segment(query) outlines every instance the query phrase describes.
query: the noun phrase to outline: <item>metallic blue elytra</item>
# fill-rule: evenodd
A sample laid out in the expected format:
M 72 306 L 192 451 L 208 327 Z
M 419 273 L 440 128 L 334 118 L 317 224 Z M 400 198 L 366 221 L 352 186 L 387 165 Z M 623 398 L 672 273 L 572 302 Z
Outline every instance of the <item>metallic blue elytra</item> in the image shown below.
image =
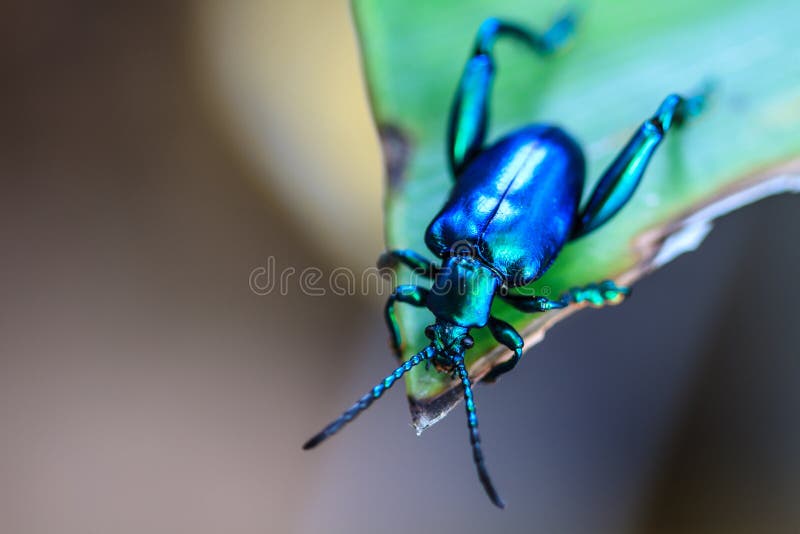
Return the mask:
M 411 250 L 391 250 L 380 256 L 379 266 L 405 265 L 432 280 L 431 288 L 414 285 L 400 285 L 386 302 L 385 317 L 395 355 L 402 358 L 402 342 L 393 307 L 399 302 L 428 309 L 437 319 L 424 331 L 431 343 L 401 365 L 361 399 L 304 445 L 304 449 L 315 447 L 360 414 L 410 369 L 423 362 L 458 379 L 463 387 L 469 435 L 478 476 L 490 500 L 501 509 L 504 505 L 489 477 L 483 458 L 472 386 L 464 361 L 464 353 L 475 344 L 469 333 L 472 328 L 487 328 L 498 342 L 514 352 L 511 358 L 493 369 L 483 380 L 491 382 L 512 369 L 522 357 L 523 339 L 510 324 L 490 314 L 493 298 L 500 298 L 521 311 L 535 313 L 566 307 L 569 303 L 586 302 L 596 306 L 619 301 L 630 292 L 608 281 L 570 290 L 556 299 L 507 293 L 505 289 L 527 285 L 544 274 L 567 243 L 597 229 L 614 216 L 631 198 L 652 156 L 670 128 L 681 125 L 701 111 L 706 98 L 703 94 L 688 98 L 670 94 L 652 117 L 643 123 L 602 176 L 581 208 L 585 176 L 585 158 L 579 144 L 561 128 L 543 123 L 522 127 L 485 147 L 488 124 L 488 102 L 495 70 L 492 46 L 499 36 L 513 37 L 540 54 L 549 54 L 565 43 L 574 30 L 575 16 L 568 13 L 540 35 L 510 22 L 489 19 L 482 24 L 457 89 L 447 132 L 447 156 L 455 182 L 448 200 L 427 228 L 424 242 L 439 261 L 433 262 Z
M 580 147 L 568 134 L 559 128 L 547 125 L 534 125 L 517 130 L 475 156 L 459 177 L 446 204 L 430 224 L 425 235 L 426 246 L 437 256 L 443 257 L 459 246 L 474 246 L 474 252 L 484 264 L 491 266 L 504 283 L 512 288 L 528 284 L 548 268 L 570 236 L 578 210 L 585 174 L 585 160 Z

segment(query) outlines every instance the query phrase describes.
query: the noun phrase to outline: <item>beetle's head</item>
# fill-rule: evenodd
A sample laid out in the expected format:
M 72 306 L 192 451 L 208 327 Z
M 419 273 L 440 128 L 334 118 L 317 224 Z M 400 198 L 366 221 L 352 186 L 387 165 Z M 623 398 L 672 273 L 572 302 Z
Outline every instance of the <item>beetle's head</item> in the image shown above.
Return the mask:
M 437 322 L 425 328 L 425 334 L 431 341 L 431 345 L 435 351 L 433 362 L 437 369 L 449 372 L 453 370 L 455 365 L 454 359 L 459 356 L 463 357 L 465 351 L 474 345 L 474 341 L 469 332 L 468 328 L 452 324 L 438 319 Z

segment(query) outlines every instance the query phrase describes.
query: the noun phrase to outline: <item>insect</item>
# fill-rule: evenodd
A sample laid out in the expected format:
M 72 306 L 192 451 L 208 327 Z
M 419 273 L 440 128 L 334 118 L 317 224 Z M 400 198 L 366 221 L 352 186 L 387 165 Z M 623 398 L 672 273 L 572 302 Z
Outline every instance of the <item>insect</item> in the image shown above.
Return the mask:
M 652 117 L 642 124 L 602 176 L 582 207 L 586 160 L 578 143 L 563 129 L 549 124 L 529 124 L 486 146 L 489 100 L 495 69 L 492 47 L 499 36 L 517 39 L 538 54 L 547 55 L 559 50 L 574 32 L 575 14 L 567 14 L 539 34 L 516 24 L 491 18 L 482 23 L 459 83 L 451 110 L 447 138 L 447 157 L 455 181 L 448 200 L 426 229 L 425 245 L 439 258 L 435 263 L 412 250 L 393 250 L 383 254 L 379 266 L 405 265 L 432 280 L 430 288 L 414 285 L 399 285 L 386 302 L 385 316 L 394 353 L 400 358 L 402 341 L 394 310 L 397 302 L 427 308 L 436 318 L 424 331 L 431 343 L 411 357 L 302 447 L 312 449 L 357 417 L 408 371 L 423 362 L 459 380 L 463 388 L 469 434 L 477 474 L 490 500 L 498 507 L 504 507 L 485 466 L 471 381 L 464 362 L 465 352 L 475 344 L 469 330 L 486 326 L 497 341 L 513 352 L 510 359 L 496 366 L 483 380 L 492 381 L 515 367 L 523 354 L 523 339 L 513 326 L 490 313 L 493 300 L 498 297 L 523 312 L 538 313 L 584 301 L 597 305 L 618 302 L 630 292 L 608 280 L 564 293 L 557 300 L 505 291 L 525 286 L 545 274 L 564 245 L 597 229 L 617 214 L 632 196 L 654 152 L 671 128 L 678 127 L 701 112 L 705 101 L 704 93 L 688 98 L 673 94 L 666 98 Z

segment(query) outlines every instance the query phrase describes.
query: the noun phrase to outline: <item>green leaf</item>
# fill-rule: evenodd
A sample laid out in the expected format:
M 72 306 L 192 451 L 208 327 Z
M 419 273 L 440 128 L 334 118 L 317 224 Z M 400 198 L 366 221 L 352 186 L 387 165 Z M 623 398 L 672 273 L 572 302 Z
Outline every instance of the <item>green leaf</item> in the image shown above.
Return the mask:
M 800 190 L 800 3 L 795 0 L 728 0 L 652 2 L 620 1 L 594 2 L 583 7 L 573 46 L 566 52 L 542 60 L 516 44 L 501 40 L 496 47 L 497 69 L 489 141 L 530 121 L 561 124 L 583 144 L 588 158 L 587 189 L 594 182 L 642 121 L 651 116 L 667 93 L 692 93 L 709 81 L 716 87 L 705 113 L 680 131 L 671 130 L 631 201 L 614 220 L 587 237 L 567 246 L 549 271 L 534 284 L 537 294 L 554 296 L 570 288 L 610 278 L 626 286 L 685 251 L 695 248 L 709 231 L 711 220 L 740 206 L 772 194 Z M 562 2 L 515 0 L 411 3 L 407 0 L 354 0 L 354 7 L 374 116 L 382 137 L 388 177 L 385 201 L 386 247 L 410 248 L 429 255 L 423 241 L 425 228 L 447 197 L 452 181 L 447 170 L 444 145 L 446 122 L 457 81 L 480 23 L 489 16 L 505 18 L 542 30 L 565 9 Z M 439 419 L 460 399 L 460 392 L 447 375 L 419 367 L 408 374 L 407 389 L 418 432 Z M 549 326 L 573 312 L 579 307 L 527 316 L 497 301 L 492 312 L 510 322 L 525 335 L 527 348 L 539 341 Z M 467 357 L 472 379 L 481 378 L 494 364 L 509 357 L 483 329 L 474 333 L 476 344 Z M 407 357 L 428 343 L 422 332 L 433 316 L 426 310 L 397 306 Z M 411 275 L 405 269 L 398 274 L 401 282 Z

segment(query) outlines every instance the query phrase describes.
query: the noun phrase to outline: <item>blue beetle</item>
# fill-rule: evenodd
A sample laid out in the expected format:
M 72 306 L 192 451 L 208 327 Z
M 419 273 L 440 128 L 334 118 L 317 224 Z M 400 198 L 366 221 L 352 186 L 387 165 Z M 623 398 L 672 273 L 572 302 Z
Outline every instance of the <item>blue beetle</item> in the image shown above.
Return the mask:
M 515 38 L 544 56 L 562 48 L 574 31 L 575 14 L 567 14 L 542 33 L 536 33 L 516 24 L 489 18 L 480 26 L 473 51 L 463 71 L 451 111 L 447 139 L 447 157 L 456 182 L 446 203 L 429 225 L 424 236 L 427 247 L 442 261 L 434 262 L 411 250 L 391 250 L 380 257 L 379 266 L 407 265 L 416 273 L 432 278 L 432 288 L 401 284 L 386 302 L 385 316 L 394 352 L 400 358 L 402 342 L 393 307 L 399 302 L 429 309 L 437 320 L 424 330 L 431 343 L 409 359 L 302 447 L 309 450 L 328 438 L 367 408 L 410 369 L 423 362 L 451 375 L 463 384 L 470 439 L 479 479 L 493 504 L 504 507 L 484 465 L 471 382 L 464 361 L 464 352 L 475 344 L 469 333 L 472 328 L 487 327 L 499 343 L 514 351 L 510 359 L 496 366 L 483 380 L 492 381 L 518 364 L 523 352 L 523 338 L 510 324 L 489 313 L 495 296 L 528 313 L 542 312 L 585 300 L 595 305 L 619 301 L 629 291 L 608 281 L 569 291 L 555 300 L 506 292 L 510 288 L 522 287 L 544 275 L 564 245 L 593 231 L 613 217 L 631 197 L 658 145 L 672 126 L 679 126 L 702 110 L 706 97 L 702 94 L 688 98 L 673 94 L 666 98 L 652 117 L 643 123 L 602 176 L 584 206 L 580 208 L 585 176 L 585 158 L 579 144 L 563 129 L 549 124 L 528 125 L 508 134 L 489 146 L 484 146 L 488 122 L 488 103 L 495 70 L 492 48 L 499 35 Z

